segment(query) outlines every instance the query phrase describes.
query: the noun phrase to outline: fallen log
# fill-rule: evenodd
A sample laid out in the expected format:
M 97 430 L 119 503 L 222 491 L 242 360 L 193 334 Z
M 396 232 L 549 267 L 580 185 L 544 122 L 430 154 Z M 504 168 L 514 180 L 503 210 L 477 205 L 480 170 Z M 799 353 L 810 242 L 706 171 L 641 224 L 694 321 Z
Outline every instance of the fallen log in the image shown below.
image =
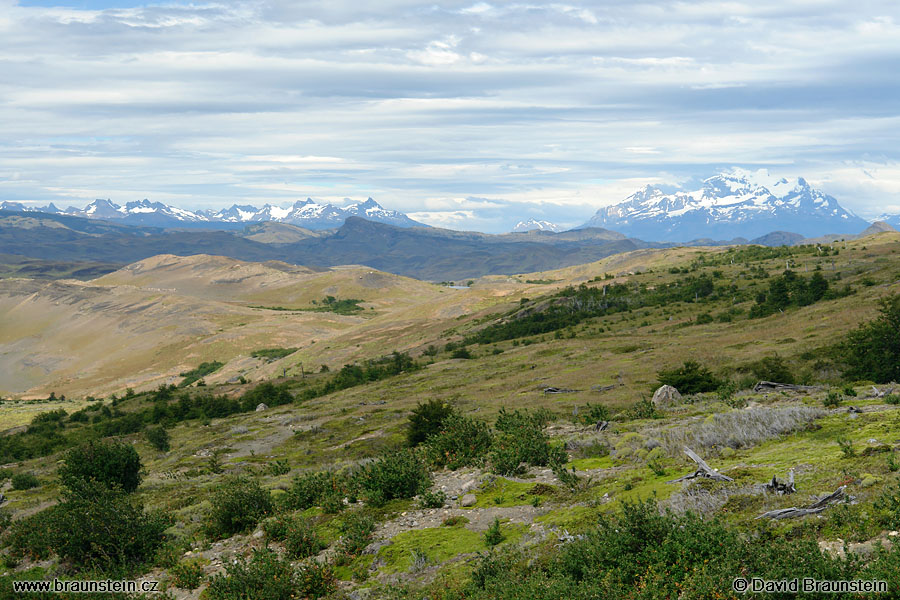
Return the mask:
M 779 519 L 792 518 L 804 516 L 811 514 L 816 514 L 821 512 L 831 504 L 845 498 L 844 491 L 846 486 L 841 486 L 839 489 L 808 506 L 800 508 L 795 507 L 773 510 L 762 514 L 756 519 L 769 518 L 775 520 Z
M 807 386 L 764 381 L 760 381 L 754 386 L 753 391 L 757 393 L 772 391 L 788 391 L 811 392 L 819 391 L 824 388 L 821 386 Z
M 677 479 L 666 482 L 670 484 L 693 479 L 700 477 L 707 478 L 719 481 L 734 481 L 729 477 L 719 473 L 711 468 L 702 458 L 690 449 L 685 446 L 684 450 L 687 455 L 697 464 L 698 468 L 694 473 L 686 475 Z

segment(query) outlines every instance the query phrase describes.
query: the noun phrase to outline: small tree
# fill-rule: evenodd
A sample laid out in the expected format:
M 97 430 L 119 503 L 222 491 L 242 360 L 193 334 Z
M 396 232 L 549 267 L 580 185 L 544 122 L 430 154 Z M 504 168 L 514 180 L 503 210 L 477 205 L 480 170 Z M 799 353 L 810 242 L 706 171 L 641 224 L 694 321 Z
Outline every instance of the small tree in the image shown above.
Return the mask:
M 138 453 L 131 445 L 115 442 L 94 441 L 73 449 L 66 454 L 58 471 L 59 478 L 62 485 L 70 489 L 80 488 L 85 482 L 96 481 L 108 487 L 119 487 L 126 492 L 134 492 L 141 482 L 141 462 Z
M 156 426 L 145 429 L 145 436 L 148 442 L 156 449 L 163 452 L 168 452 L 170 448 L 170 439 L 167 430 L 161 426 Z
M 232 476 L 226 478 L 210 498 L 211 505 L 206 526 L 207 534 L 214 538 L 225 537 L 244 532 L 255 526 L 259 521 L 272 514 L 273 506 L 271 494 L 255 479 L 243 476 Z
M 847 341 L 843 344 L 842 353 L 847 366 L 844 375 L 849 379 L 869 379 L 881 384 L 900 380 L 900 294 L 884 298 L 881 302 L 881 313 L 878 318 L 862 326 L 848 335 Z
M 438 399 L 433 399 L 425 403 L 419 403 L 410 416 L 407 428 L 407 442 L 410 447 L 414 447 L 424 442 L 426 438 L 440 431 L 445 420 L 454 413 L 453 407 Z
M 671 385 L 684 394 L 690 394 L 714 391 L 722 384 L 706 367 L 695 361 L 690 360 L 685 362 L 682 367 L 668 370 L 663 370 L 658 373 L 658 382 L 663 385 Z

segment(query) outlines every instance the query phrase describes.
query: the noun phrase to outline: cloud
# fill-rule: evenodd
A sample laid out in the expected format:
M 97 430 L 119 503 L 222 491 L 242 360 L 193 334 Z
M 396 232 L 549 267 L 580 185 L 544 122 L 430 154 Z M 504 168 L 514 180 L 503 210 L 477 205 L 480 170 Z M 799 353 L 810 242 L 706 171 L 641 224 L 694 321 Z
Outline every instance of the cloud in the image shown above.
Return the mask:
M 0 200 L 77 202 L 105 196 L 121 202 L 148 197 L 194 208 L 267 201 L 283 203 L 308 195 L 325 199 L 374 196 L 382 203 L 449 227 L 503 230 L 529 215 L 577 225 L 601 206 L 620 200 L 645 182 L 676 184 L 735 164 L 809 178 L 858 213 L 873 216 L 900 204 L 897 171 L 900 143 L 900 81 L 891 75 L 900 67 L 900 29 L 892 0 L 855 3 L 797 0 L 551 2 L 501 2 L 388 0 L 374 3 L 281 0 L 156 4 L 72 1 L 69 8 L 0 1 Z

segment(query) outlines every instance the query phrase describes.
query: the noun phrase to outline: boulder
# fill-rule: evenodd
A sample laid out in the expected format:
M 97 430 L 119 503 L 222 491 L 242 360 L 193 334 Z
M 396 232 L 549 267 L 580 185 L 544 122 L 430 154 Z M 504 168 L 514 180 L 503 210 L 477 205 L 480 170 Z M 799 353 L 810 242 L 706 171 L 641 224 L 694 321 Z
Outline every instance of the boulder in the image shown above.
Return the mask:
M 465 494 L 460 501 L 460 505 L 463 507 L 469 507 L 474 506 L 477 502 L 477 497 L 473 494 Z
M 260 412 L 268 409 L 269 408 L 265 403 L 261 403 L 255 408 L 256 412 Z
M 677 389 L 669 385 L 664 385 L 657 389 L 652 398 L 653 405 L 657 407 L 662 407 L 674 404 L 682 398 L 682 396 Z

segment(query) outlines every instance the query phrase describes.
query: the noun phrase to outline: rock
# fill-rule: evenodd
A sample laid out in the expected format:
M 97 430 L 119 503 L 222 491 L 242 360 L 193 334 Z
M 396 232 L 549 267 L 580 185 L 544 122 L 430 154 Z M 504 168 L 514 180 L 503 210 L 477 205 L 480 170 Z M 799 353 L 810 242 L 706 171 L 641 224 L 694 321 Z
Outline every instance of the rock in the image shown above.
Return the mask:
M 463 507 L 469 507 L 474 506 L 477 502 L 477 497 L 473 494 L 465 494 L 460 501 L 460 505 Z
M 255 539 L 259 539 L 263 537 L 265 532 L 261 529 L 257 529 L 251 536 Z
M 468 481 L 461 486 L 460 491 L 465 494 L 475 488 L 478 484 L 476 480 L 473 479 Z
M 265 403 L 261 403 L 255 408 L 256 412 L 259 412 L 267 410 L 269 408 Z
M 244 434 L 249 433 L 249 429 L 245 426 L 236 426 L 231 429 L 231 433 L 233 434 L 240 435 Z
M 671 405 L 682 399 L 682 396 L 677 389 L 669 385 L 664 385 L 657 389 L 652 398 L 653 405 L 657 407 L 663 407 Z

